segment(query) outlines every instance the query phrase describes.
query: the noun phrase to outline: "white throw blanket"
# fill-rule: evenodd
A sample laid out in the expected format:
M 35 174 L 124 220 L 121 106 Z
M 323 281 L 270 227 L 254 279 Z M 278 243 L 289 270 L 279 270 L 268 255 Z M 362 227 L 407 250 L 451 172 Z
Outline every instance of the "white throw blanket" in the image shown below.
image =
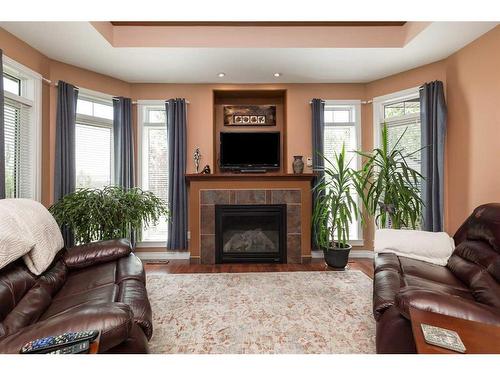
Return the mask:
M 55 220 L 46 208 L 41 204 L 35 201 L 27 199 L 4 199 L 0 201 L 0 216 L 8 218 L 10 232 L 6 232 L 0 233 L 0 236 L 11 237 L 23 239 L 33 245 L 28 253 L 23 256 L 24 261 L 29 270 L 34 274 L 39 275 L 44 272 L 51 263 L 58 251 L 62 249 L 64 245 L 63 239 L 59 228 Z
M 455 247 L 453 238 L 444 232 L 431 232 L 410 230 L 380 229 L 376 230 L 374 243 L 375 253 L 392 253 L 401 256 L 415 259 L 443 266 L 445 266 Z

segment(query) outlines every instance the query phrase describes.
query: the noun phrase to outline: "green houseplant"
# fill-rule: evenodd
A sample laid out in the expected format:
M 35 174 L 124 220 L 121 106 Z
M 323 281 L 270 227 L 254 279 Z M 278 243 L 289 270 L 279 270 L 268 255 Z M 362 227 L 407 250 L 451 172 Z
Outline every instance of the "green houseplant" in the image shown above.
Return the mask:
M 317 197 L 313 211 L 313 223 L 315 231 L 315 238 L 316 242 L 323 250 L 326 263 L 330 266 L 336 268 L 343 268 L 347 265 L 349 253 L 352 247 L 349 243 L 349 224 L 356 218 L 361 218 L 361 213 L 357 203 L 352 194 L 355 190 L 355 172 L 349 166 L 349 161 L 346 160 L 346 152 L 343 144 L 340 153 L 335 153 L 332 161 L 323 156 L 325 162 L 324 175 L 314 188 L 315 193 Z
M 381 146 L 368 153 L 358 151 L 356 152 L 367 159 L 362 170 L 356 172 L 356 188 L 363 201 L 363 203 L 370 215 L 374 216 L 378 227 L 399 229 L 404 227 L 416 229 L 421 217 L 423 204 L 418 187 L 418 180 L 423 178 L 420 173 L 408 165 L 407 158 L 420 151 L 421 149 L 408 154 L 404 153 L 403 149 L 399 147 L 401 140 L 406 132 L 406 128 L 393 147 L 389 147 L 388 130 L 385 123 L 381 132 Z
M 126 189 L 115 186 L 108 186 L 102 189 L 80 189 L 65 196 L 49 208 L 50 211 L 59 225 L 69 227 L 73 232 L 76 243 L 86 243 L 94 241 L 118 238 L 131 238 L 133 233 L 138 233 L 144 225 L 156 225 L 160 218 L 169 214 L 166 203 L 152 193 L 138 188 Z

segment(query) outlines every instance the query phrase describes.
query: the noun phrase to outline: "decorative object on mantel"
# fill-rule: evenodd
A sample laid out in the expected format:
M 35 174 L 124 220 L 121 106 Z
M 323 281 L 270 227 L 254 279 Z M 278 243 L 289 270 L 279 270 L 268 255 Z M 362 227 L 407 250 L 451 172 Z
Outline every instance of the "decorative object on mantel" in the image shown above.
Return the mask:
M 196 147 L 195 152 L 194 150 L 193 156 L 196 172 L 197 173 L 199 173 L 199 169 L 200 161 L 202 157 L 201 153 L 198 147 Z
M 202 171 L 201 174 L 211 174 L 211 170 L 209 165 L 208 164 L 206 165 L 205 166 Z
M 272 105 L 242 105 L 238 106 L 230 105 L 226 105 L 224 108 L 224 126 L 276 126 L 276 106 Z
M 296 174 L 302 174 L 304 170 L 304 167 L 303 156 L 299 155 L 295 155 L 297 156 L 292 156 L 294 157 L 293 166 L 293 172 Z

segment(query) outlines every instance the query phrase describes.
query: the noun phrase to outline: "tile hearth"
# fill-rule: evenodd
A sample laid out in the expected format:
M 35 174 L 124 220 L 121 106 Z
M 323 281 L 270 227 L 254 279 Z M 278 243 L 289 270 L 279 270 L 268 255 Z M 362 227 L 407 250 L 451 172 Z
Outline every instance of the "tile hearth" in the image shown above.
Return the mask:
M 287 228 L 286 232 L 287 250 L 287 263 L 302 263 L 301 251 L 301 189 L 211 189 L 209 190 L 200 190 L 200 228 L 201 260 L 201 264 L 215 264 L 215 205 L 221 204 L 228 205 L 255 204 L 261 205 L 270 204 L 287 204 Z

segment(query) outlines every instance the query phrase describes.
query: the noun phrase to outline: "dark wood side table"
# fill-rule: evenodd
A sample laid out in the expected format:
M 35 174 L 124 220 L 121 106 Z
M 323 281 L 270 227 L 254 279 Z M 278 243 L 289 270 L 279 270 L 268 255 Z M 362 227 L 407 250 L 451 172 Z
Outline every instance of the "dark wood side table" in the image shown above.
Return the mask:
M 466 348 L 466 354 L 500 354 L 500 326 L 486 324 L 474 321 L 466 320 L 444 315 L 426 311 L 410 308 L 410 314 L 413 333 L 418 354 L 461 354 L 456 352 L 426 343 L 422 331 L 420 324 L 422 323 L 448 329 L 457 332 Z

